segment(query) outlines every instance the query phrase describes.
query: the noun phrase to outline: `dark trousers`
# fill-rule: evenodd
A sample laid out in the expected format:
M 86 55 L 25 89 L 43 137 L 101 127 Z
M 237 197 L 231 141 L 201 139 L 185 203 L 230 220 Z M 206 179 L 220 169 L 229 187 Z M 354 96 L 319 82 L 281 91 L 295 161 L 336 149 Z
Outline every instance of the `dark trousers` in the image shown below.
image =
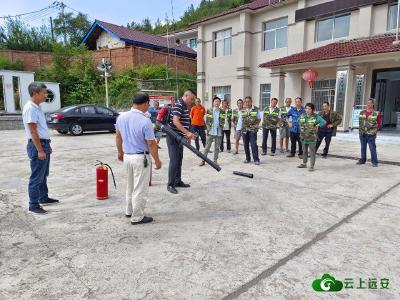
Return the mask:
M 175 187 L 176 184 L 181 182 L 181 175 L 183 155 L 183 145 L 178 142 L 173 138 L 168 135 L 167 135 L 166 139 L 167 143 L 170 161 L 169 165 L 168 176 L 168 185 L 171 186 Z
M 250 151 L 250 147 L 251 145 L 252 154 L 254 161 L 255 162 L 259 161 L 258 147 L 257 144 L 257 132 L 249 131 L 244 131 L 242 134 L 246 158 L 247 161 L 251 161 Z
M 262 149 L 263 153 L 266 153 L 267 151 L 267 146 L 268 136 L 270 132 L 270 134 L 272 139 L 271 152 L 274 153 L 276 152 L 276 141 L 277 131 L 278 130 L 274 129 L 263 128 L 263 132 Z
M 203 145 L 203 148 L 205 148 L 206 142 L 206 137 L 205 126 L 201 126 L 193 125 L 192 127 L 193 131 L 197 133 L 197 136 L 195 140 L 195 145 L 197 150 L 201 149 L 200 148 L 199 142 L 199 138 L 200 138 Z
M 332 132 L 330 131 L 324 132 L 318 131 L 318 139 L 316 145 L 316 152 L 317 152 L 323 140 L 325 139 L 325 146 L 323 150 L 323 156 L 325 156 L 328 154 L 331 141 L 332 137 Z
M 43 150 L 46 154 L 46 159 L 41 161 L 38 157 L 38 153 L 36 148 L 32 141 L 29 141 L 27 147 L 27 153 L 30 160 L 31 175 L 29 179 L 28 191 L 29 195 L 29 208 L 37 208 L 40 206 L 40 202 L 44 202 L 48 199 L 48 195 L 47 178 L 49 174 L 50 158 L 50 144 L 48 143 L 41 142 Z
M 302 143 L 300 139 L 300 133 L 298 133 L 290 132 L 291 150 L 291 154 L 294 155 L 296 154 L 296 141 L 298 145 L 298 154 L 301 155 L 303 154 Z
M 220 150 L 223 151 L 224 149 L 224 135 L 226 136 L 227 150 L 230 151 L 231 149 L 231 141 L 230 143 L 231 130 L 223 130 L 223 133 L 220 146 Z
M 378 164 L 378 160 L 377 155 L 375 139 L 376 141 L 376 135 L 370 135 L 362 134 L 364 135 L 360 135 L 361 149 L 361 160 L 365 163 L 367 159 L 366 155 L 367 147 L 368 144 L 370 150 L 371 156 L 371 162 L 374 164 Z

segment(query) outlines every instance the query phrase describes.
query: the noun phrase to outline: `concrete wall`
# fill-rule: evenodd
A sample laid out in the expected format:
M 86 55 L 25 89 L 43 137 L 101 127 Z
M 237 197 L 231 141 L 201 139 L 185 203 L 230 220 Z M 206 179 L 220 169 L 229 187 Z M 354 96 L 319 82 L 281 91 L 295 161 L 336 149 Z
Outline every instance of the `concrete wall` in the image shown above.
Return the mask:
M 116 48 L 125 47 L 125 42 L 122 41 L 114 37 L 107 32 L 105 31 L 103 31 L 98 38 L 96 42 L 96 49 L 108 48 L 113 49 L 111 48 Z

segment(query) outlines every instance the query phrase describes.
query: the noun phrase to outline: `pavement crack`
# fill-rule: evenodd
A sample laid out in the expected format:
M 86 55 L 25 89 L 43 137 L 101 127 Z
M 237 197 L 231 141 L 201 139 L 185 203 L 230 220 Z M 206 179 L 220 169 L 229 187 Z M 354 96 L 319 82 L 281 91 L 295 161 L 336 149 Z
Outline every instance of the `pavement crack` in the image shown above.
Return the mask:
M 330 233 L 349 221 L 355 216 L 359 214 L 363 211 L 368 208 L 396 188 L 400 186 L 400 182 L 398 182 L 369 201 L 351 213 L 341 219 L 341 220 L 334 224 L 324 231 L 318 233 L 313 239 L 299 247 L 270 267 L 263 271 L 251 280 L 239 287 L 222 298 L 224 300 L 235 299 L 256 285 L 263 280 L 269 277 L 277 271 L 281 267 L 326 237 Z

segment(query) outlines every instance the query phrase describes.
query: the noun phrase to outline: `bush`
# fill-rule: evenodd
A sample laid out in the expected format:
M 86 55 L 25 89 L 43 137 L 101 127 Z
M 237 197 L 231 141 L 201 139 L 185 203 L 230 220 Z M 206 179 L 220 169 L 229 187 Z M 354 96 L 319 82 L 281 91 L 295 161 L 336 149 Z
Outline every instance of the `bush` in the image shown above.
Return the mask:
M 20 59 L 16 59 L 14 62 L 12 61 L 7 57 L 0 54 L 0 69 L 7 70 L 20 70 L 20 71 L 24 69 L 22 63 Z

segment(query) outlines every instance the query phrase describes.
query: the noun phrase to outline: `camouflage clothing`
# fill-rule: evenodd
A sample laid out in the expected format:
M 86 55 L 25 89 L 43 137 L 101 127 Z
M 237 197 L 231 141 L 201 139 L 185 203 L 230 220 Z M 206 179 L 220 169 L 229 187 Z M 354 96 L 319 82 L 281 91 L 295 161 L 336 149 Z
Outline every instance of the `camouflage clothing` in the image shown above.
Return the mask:
M 228 130 L 231 130 L 232 120 L 232 111 L 233 110 L 229 109 L 226 111 L 223 109 L 221 109 L 220 119 L 223 119 L 223 125 L 222 127 L 224 130 L 225 118 L 227 118 L 227 120 L 229 128 Z
M 314 113 L 308 115 L 305 113 L 300 116 L 299 122 L 300 128 L 300 138 L 303 143 L 308 144 L 314 144 L 316 143 L 318 138 L 316 125 L 320 124 L 319 125 L 320 127 L 324 127 L 326 125 L 326 121 L 321 117 L 318 115 Z
M 289 126 L 286 116 L 291 107 L 290 106 L 288 111 L 286 106 L 280 108 L 280 112 L 279 127 L 284 128 L 288 128 Z
M 367 118 L 366 115 L 366 111 L 364 110 L 360 113 L 359 118 L 359 134 L 362 135 L 376 135 L 378 130 L 379 125 L 378 122 L 378 118 L 379 112 L 375 111 Z
M 272 129 L 276 129 L 278 126 L 280 109 L 277 107 L 275 107 L 270 113 L 270 108 L 268 107 L 264 109 L 263 118 L 262 128 Z
M 241 113 L 242 113 L 243 126 L 242 130 L 244 131 L 248 131 L 257 132 L 258 130 L 259 119 L 258 118 L 258 108 L 254 106 L 249 112 L 247 109 L 243 109 Z
M 210 132 L 212 128 L 214 120 L 213 109 L 208 109 L 206 113 L 206 124 L 208 132 Z M 223 125 L 224 127 L 224 122 L 225 112 L 221 110 L 220 109 L 219 116 L 219 124 L 222 132 Z
M 235 109 L 233 110 L 232 111 L 232 120 L 234 124 L 235 129 L 236 128 L 238 123 L 239 115 L 239 109 Z

